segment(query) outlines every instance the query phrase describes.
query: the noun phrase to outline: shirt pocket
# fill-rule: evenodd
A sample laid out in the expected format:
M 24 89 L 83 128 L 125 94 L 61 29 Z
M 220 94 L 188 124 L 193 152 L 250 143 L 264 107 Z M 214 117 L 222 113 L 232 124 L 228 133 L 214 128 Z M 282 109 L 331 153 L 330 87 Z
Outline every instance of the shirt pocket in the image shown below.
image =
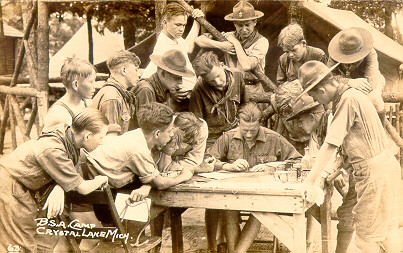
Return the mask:
M 32 199 L 31 195 L 28 189 L 22 185 L 22 184 L 15 180 L 14 180 L 12 184 L 12 196 L 13 196 L 17 199 L 24 202 Z

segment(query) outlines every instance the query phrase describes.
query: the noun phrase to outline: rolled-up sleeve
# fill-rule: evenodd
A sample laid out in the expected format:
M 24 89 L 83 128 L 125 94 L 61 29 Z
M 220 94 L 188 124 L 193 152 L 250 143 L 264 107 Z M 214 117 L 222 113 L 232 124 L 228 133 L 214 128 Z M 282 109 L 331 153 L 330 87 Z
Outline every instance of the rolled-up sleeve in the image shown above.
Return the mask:
M 264 63 L 269 47 L 269 41 L 265 38 L 263 37 L 256 41 L 256 43 L 249 48 L 245 50 L 246 53 L 249 57 L 252 62 L 252 69 L 256 67 L 259 63 Z M 262 67 L 264 67 L 263 64 Z
M 152 181 L 152 180 L 160 174 L 158 169 L 153 160 L 150 153 L 149 155 L 141 152 L 140 152 L 133 154 L 130 158 L 130 160 L 128 166 L 133 172 L 133 173 L 138 175 L 141 182 L 144 183 L 148 183 Z

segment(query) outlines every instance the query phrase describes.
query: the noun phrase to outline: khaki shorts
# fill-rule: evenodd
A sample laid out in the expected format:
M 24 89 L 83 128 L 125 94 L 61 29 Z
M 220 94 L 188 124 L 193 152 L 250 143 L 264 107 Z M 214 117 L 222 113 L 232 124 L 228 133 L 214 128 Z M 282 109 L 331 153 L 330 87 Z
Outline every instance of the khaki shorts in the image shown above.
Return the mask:
M 377 241 L 383 241 L 389 230 L 397 229 L 399 217 L 398 214 L 398 198 L 400 179 L 400 165 L 394 156 L 385 152 L 366 160 L 352 165 L 354 169 L 353 174 L 356 182 L 355 189 L 357 193 L 357 203 L 353 210 L 354 220 L 356 227 L 356 231 L 357 235 L 366 240 Z

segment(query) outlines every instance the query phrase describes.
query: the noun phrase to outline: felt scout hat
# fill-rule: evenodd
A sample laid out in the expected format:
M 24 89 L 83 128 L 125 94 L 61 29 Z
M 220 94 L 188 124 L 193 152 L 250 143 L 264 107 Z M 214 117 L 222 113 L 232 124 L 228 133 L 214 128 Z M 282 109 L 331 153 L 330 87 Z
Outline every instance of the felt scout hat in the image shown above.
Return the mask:
M 334 60 L 338 62 L 348 64 L 353 63 L 359 61 L 367 56 L 371 50 L 373 46 L 373 38 L 371 34 L 368 30 L 358 27 L 351 27 L 342 30 L 333 37 L 329 44 L 328 49 L 330 57 Z
M 309 111 L 314 108 L 320 105 L 319 103 L 314 101 L 312 97 L 305 93 L 292 105 L 292 109 L 293 111 L 291 116 L 287 118 L 287 121 L 292 120 L 298 117 L 302 114 Z
M 173 74 L 184 77 L 192 77 L 195 75 L 191 70 L 186 67 L 186 59 L 182 52 L 180 50 L 176 49 L 172 49 L 167 51 L 162 55 L 163 56 L 154 54 L 150 55 L 150 57 L 151 61 L 159 67 Z
M 312 60 L 305 63 L 301 66 L 298 72 L 298 77 L 299 81 L 301 84 L 303 89 L 304 89 L 302 93 L 297 97 L 296 101 L 298 101 L 305 94 L 309 91 L 314 87 L 329 74 L 340 64 L 338 63 L 336 64 L 330 68 L 328 67 L 323 63 L 319 61 Z
M 253 20 L 261 17 L 264 16 L 264 13 L 260 11 L 256 11 L 253 6 L 253 5 L 246 1 L 242 0 L 236 4 L 233 8 L 233 13 L 229 14 L 224 17 L 225 20 L 230 21 L 242 21 Z

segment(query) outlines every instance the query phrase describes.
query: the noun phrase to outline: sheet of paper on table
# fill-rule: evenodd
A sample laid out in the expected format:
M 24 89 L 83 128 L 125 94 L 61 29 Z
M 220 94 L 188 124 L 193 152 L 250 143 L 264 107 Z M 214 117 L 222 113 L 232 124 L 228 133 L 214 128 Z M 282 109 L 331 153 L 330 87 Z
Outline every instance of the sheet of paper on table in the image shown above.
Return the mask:
M 132 220 L 142 222 L 147 222 L 149 213 L 148 210 L 146 202 L 144 202 L 147 201 L 148 205 L 148 207 L 151 207 L 151 200 L 150 198 L 146 198 L 145 201 L 139 202 L 140 203 L 134 203 L 134 206 L 130 206 L 128 207 L 124 217 L 123 218 L 127 220 Z M 126 205 L 126 201 L 130 195 L 126 194 L 118 193 L 115 199 L 115 204 L 117 211 L 119 215 L 121 214 Z
M 221 179 L 232 178 L 238 176 L 234 173 L 220 172 L 209 172 L 205 173 L 200 173 L 197 175 L 204 177 L 214 179 Z

